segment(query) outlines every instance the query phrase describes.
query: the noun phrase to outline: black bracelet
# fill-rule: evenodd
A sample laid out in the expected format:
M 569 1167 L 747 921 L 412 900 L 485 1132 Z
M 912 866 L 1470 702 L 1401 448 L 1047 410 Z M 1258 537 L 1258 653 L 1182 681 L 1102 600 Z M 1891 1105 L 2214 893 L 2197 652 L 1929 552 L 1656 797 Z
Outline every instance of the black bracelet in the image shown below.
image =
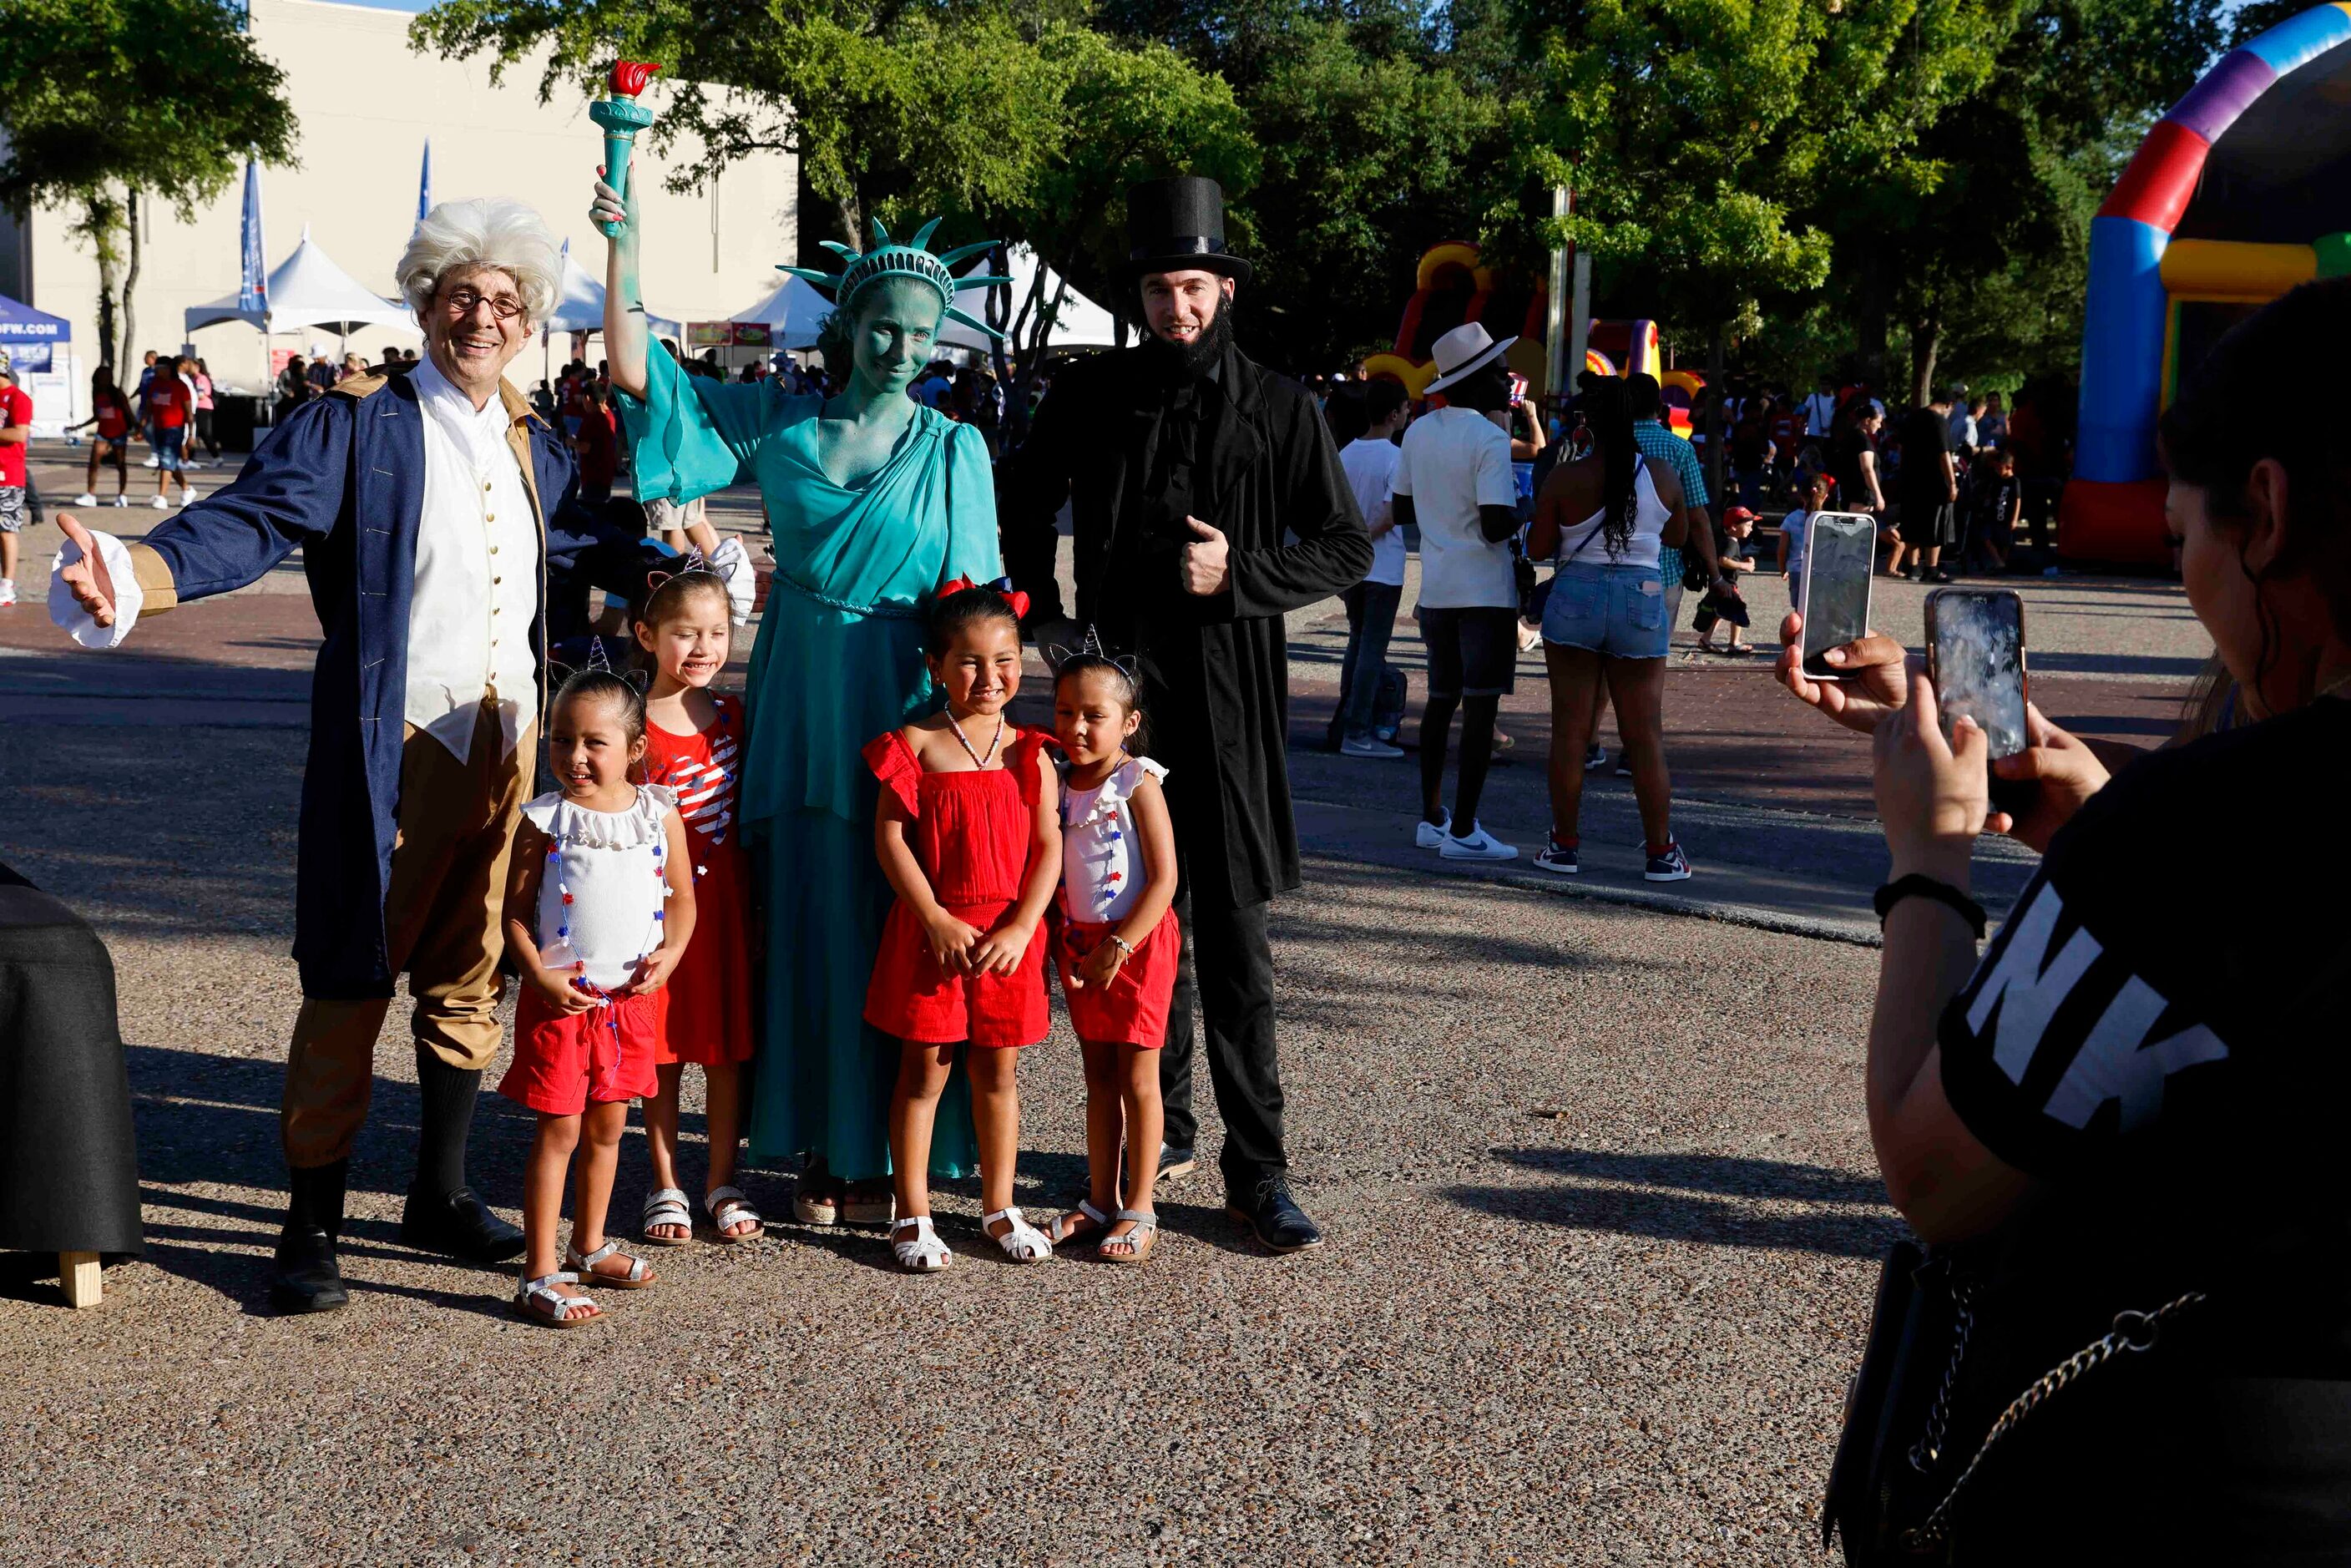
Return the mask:
M 1872 901 L 1882 926 L 1893 906 L 1907 896 L 1923 896 L 1942 904 L 1959 913 L 1969 924 L 1979 941 L 1987 935 L 1987 915 L 1982 905 L 1951 884 L 1915 872 L 1877 888 Z

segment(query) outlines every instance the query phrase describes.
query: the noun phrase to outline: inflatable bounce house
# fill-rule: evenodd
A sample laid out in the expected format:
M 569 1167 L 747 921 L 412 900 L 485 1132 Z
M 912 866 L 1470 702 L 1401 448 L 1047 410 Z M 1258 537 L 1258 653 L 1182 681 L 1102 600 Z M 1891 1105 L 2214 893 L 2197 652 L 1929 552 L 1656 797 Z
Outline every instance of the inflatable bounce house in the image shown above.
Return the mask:
M 1546 287 L 1480 264 L 1479 246 L 1466 242 L 1445 242 L 1430 247 L 1418 261 L 1416 290 L 1405 306 L 1393 351 L 1372 356 L 1365 362 L 1366 374 L 1395 380 L 1417 401 L 1437 372 L 1432 355 L 1434 342 L 1446 332 L 1468 321 L 1482 322 L 1494 339 L 1520 338 L 1504 357 L 1512 370 L 1527 381 L 1531 396 L 1541 397 L 1546 389 L 1545 329 L 1548 299 Z
M 1468 321 L 1481 321 L 1494 338 L 1519 337 L 1505 357 L 1510 368 L 1526 381 L 1529 396 L 1539 400 L 1548 394 L 1545 345 L 1548 291 L 1541 284 L 1528 284 L 1480 263 L 1479 246 L 1467 242 L 1446 242 L 1427 249 L 1418 263 L 1416 291 L 1405 304 L 1393 350 L 1364 361 L 1366 375 L 1396 381 L 1417 402 L 1437 374 L 1432 346 L 1442 334 Z M 1689 433 L 1692 401 L 1705 381 L 1692 372 L 1666 370 L 1663 340 L 1654 320 L 1594 320 L 1590 324 L 1584 368 L 1607 377 L 1648 373 L 1660 379 L 1669 424 L 1686 437 Z
M 2157 564 L 2169 560 L 2162 517 L 2165 487 L 2156 455 L 2157 422 L 2179 382 L 2231 326 L 2302 281 L 2351 273 L 2351 3 L 2319 5 L 2266 31 L 2224 57 L 2151 130 L 2092 224 L 2074 476 L 2063 498 L 2062 549 L 2070 559 Z

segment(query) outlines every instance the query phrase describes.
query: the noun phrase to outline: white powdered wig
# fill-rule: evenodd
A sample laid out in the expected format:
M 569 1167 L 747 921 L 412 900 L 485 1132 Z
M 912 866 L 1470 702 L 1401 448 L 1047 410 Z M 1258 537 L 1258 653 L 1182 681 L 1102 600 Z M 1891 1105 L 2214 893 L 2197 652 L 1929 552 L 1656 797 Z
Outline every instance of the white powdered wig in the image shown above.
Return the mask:
M 517 200 L 500 198 L 450 201 L 436 204 L 417 225 L 396 269 L 402 297 L 422 320 L 430 309 L 441 277 L 454 268 L 483 265 L 504 271 L 513 277 L 525 307 L 526 323 L 540 322 L 551 310 L 559 295 L 560 261 L 556 241 L 538 212 Z

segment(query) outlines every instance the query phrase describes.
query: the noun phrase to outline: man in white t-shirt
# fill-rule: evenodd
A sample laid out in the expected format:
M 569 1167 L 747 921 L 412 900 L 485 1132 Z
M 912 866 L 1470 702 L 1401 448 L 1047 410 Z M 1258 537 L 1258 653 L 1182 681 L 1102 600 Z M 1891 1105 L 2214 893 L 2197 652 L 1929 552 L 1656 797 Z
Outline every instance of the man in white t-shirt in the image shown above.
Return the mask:
M 1510 389 L 1504 352 L 1516 339 L 1495 341 L 1474 321 L 1442 335 L 1434 348 L 1439 375 L 1426 391 L 1444 393 L 1447 405 L 1426 413 L 1406 430 L 1391 488 L 1395 526 L 1418 526 L 1422 570 L 1416 612 L 1428 657 L 1428 692 L 1421 730 L 1422 816 L 1416 841 L 1450 859 L 1515 860 L 1518 851 L 1481 830 L 1475 816 L 1490 758 L 1499 698 L 1513 689 L 1518 642 L 1515 545 L 1520 524 L 1508 434 L 1496 416 L 1508 409 Z M 1458 706 L 1462 714 L 1462 739 L 1454 811 L 1448 816 L 1439 802 L 1451 721 Z
M 1405 754 L 1374 731 L 1377 696 L 1402 593 L 1406 562 L 1406 543 L 1395 523 L 1390 496 L 1401 453 L 1395 440 L 1409 419 L 1408 396 L 1400 383 L 1384 380 L 1369 382 L 1363 402 L 1369 423 L 1364 434 L 1340 453 L 1340 462 L 1374 540 L 1374 562 L 1364 580 L 1344 593 L 1350 634 L 1342 666 L 1342 687 L 1329 732 L 1332 747 L 1351 757 L 1396 758 Z
M 1801 405 L 1807 437 L 1814 439 L 1825 439 L 1832 434 L 1837 403 L 1835 382 L 1834 376 L 1820 377 L 1815 390 L 1803 400 Z

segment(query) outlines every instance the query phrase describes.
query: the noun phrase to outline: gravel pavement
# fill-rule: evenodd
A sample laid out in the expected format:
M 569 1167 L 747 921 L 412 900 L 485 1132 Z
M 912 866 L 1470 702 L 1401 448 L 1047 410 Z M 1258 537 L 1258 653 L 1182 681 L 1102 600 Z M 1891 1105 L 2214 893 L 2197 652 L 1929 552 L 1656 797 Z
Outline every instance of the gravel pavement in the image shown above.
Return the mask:
M 1860 743 L 1795 708 L 1760 668 L 1677 656 L 1667 695 L 1681 826 L 1701 875 L 1661 894 L 1637 881 L 1627 783 L 1593 780 L 1583 885 L 1453 873 L 1408 846 L 1414 768 L 1316 753 L 1344 632 L 1325 606 L 1293 618 L 1293 768 L 1309 854 L 1307 888 L 1276 907 L 1276 961 L 1295 1176 L 1331 1244 L 1289 1260 L 1261 1255 L 1226 1218 L 1212 1167 L 1163 1191 L 1160 1256 L 1141 1270 L 1071 1257 L 1018 1270 L 977 1235 L 976 1184 L 947 1184 L 939 1209 L 957 1264 L 940 1279 L 895 1274 L 880 1234 L 796 1227 L 788 1171 L 751 1170 L 744 1183 L 771 1225 L 758 1243 L 652 1251 L 661 1287 L 608 1299 L 611 1322 L 557 1335 L 507 1315 L 513 1277 L 418 1255 L 396 1239 L 418 1100 L 396 1009 L 354 1173 L 345 1254 L 354 1304 L 323 1319 L 271 1316 L 265 1271 L 284 1188 L 274 1113 L 298 987 L 287 953 L 312 625 L 297 569 L 237 596 L 181 609 L 103 660 L 63 652 L 37 608 L 0 614 L 0 856 L 91 917 L 114 951 L 139 1124 L 148 1252 L 109 1266 L 100 1308 L 64 1311 L 50 1259 L 0 1256 L 0 1383 L 27 1478 L 0 1518 L 0 1563 L 684 1562 L 1070 1563 L 1823 1563 L 1813 1513 L 1882 1249 L 1897 1228 L 1872 1172 L 1861 1099 L 1861 1049 L 1876 974 L 1865 895 L 1882 873 Z M 2028 582 L 2043 705 L 2091 734 L 2157 739 L 2206 645 L 2167 584 Z M 1024 1058 L 1021 1200 L 1041 1216 L 1082 1180 L 1081 1092 L 1073 1041 L 1058 1018 L 1054 1040 Z M 1493 778 L 1487 815 L 1524 844 L 1541 830 L 1545 691 L 1532 658 L 1503 719 L 1519 748 Z M 477 1182 L 512 1214 L 531 1121 L 488 1096 L 474 1134 Z M 632 1127 L 614 1210 L 633 1217 L 648 1179 Z M 1995 904 L 2029 868 L 1995 847 L 1983 869 Z M 1919 591 L 1888 584 L 1884 622 L 1906 636 Z M 727 496 L 721 524 L 753 528 L 757 512 Z M 1204 1150 L 1218 1137 L 1203 1082 Z

